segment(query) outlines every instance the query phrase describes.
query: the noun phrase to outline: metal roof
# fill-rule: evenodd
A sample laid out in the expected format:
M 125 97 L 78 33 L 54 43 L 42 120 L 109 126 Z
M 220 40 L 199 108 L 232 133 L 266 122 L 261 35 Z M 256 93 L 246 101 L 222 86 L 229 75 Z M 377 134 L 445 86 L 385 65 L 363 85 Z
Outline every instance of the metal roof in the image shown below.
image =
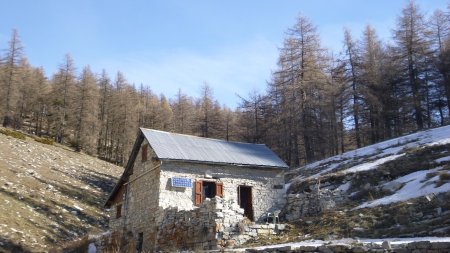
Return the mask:
M 141 128 L 143 134 L 155 152 L 159 159 L 194 161 L 198 162 L 230 164 L 267 167 L 288 168 L 288 166 L 271 150 L 263 144 L 256 144 L 227 141 L 173 133 L 149 129 Z

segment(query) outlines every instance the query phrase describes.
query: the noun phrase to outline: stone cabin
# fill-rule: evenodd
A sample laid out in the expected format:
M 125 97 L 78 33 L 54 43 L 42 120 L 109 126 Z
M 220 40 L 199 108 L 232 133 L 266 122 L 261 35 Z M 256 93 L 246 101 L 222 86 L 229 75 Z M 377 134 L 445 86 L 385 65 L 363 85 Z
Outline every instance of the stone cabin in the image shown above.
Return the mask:
M 110 209 L 110 228 L 115 238 L 122 246 L 126 244 L 128 248 L 138 252 L 151 252 L 164 249 L 164 242 L 173 238 L 165 238 L 169 223 L 173 237 L 177 233 L 184 233 L 182 237 L 189 237 L 192 244 L 198 243 L 208 249 L 217 248 L 219 238 L 228 239 L 244 216 L 253 222 L 264 221 L 268 212 L 281 209 L 285 203 L 284 172 L 288 167 L 282 160 L 265 145 L 220 140 L 186 135 L 141 128 L 138 133 L 132 152 L 122 176 L 108 198 L 105 207 Z M 185 248 L 193 248 L 193 245 L 185 245 L 189 238 L 183 238 Z M 174 232 L 177 225 L 180 231 Z M 235 210 L 227 212 L 227 208 Z M 212 209 L 210 203 L 215 203 Z

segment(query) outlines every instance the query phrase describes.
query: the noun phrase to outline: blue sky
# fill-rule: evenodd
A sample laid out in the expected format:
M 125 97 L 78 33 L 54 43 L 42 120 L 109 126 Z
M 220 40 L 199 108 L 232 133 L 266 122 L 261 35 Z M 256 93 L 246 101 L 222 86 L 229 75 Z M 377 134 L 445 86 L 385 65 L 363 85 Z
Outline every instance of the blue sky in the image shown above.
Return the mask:
M 128 1 L 108 0 L 37 0 L 3 0 L 0 6 L 4 10 L 0 16 L 0 49 L 5 49 L 13 28 L 17 29 L 25 49 L 25 54 L 33 66 L 43 66 L 49 77 L 55 72 L 67 52 L 71 54 L 79 72 L 86 64 L 98 73 L 105 68 L 113 80 L 117 71 L 122 71 L 130 83 L 148 85 L 157 95 L 162 93 L 170 98 L 180 89 L 189 95 L 199 97 L 201 85 L 206 82 L 213 88 L 215 97 L 221 103 L 233 108 L 240 102 L 237 94 L 245 97 L 249 93 L 255 91 L 263 92 L 276 65 L 278 50 L 282 43 L 286 30 L 294 24 L 299 14 L 306 16 L 317 26 L 323 46 L 337 53 L 342 47 L 343 27 L 350 27 L 355 37 L 359 37 L 364 27 L 369 23 L 375 28 L 380 38 L 389 40 L 397 18 L 407 1 L 399 0 L 263 0 L 242 1 L 232 0 L 225 1 L 203 0 L 132 0 Z M 445 11 L 448 1 L 443 0 L 421 0 L 416 1 L 425 13 L 431 14 L 437 7 Z

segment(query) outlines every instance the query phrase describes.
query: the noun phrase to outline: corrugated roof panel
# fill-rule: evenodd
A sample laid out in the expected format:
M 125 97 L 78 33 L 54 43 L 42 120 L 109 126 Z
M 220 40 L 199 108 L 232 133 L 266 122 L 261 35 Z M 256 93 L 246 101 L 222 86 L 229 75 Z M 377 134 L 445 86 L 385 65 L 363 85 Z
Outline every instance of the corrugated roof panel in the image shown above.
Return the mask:
M 266 146 L 262 144 L 256 144 L 236 142 L 230 142 L 223 140 L 219 140 L 186 135 L 167 132 L 149 129 L 141 128 L 142 133 L 149 142 L 156 154 L 161 159 L 167 159 L 195 161 L 217 163 L 222 163 L 259 166 L 287 168 L 288 166 L 272 151 Z

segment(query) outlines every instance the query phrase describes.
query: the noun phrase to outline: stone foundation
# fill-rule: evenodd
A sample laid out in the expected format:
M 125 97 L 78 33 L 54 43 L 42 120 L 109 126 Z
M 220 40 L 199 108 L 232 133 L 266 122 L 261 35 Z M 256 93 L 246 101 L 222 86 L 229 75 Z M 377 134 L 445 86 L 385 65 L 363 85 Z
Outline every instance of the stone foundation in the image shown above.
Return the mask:
M 244 210 L 235 203 L 217 197 L 212 199 L 206 199 L 199 208 L 192 210 L 179 210 L 176 208 L 169 208 L 164 211 L 164 217 L 161 225 L 158 230 L 157 239 L 157 250 L 168 252 L 182 249 L 187 250 L 216 250 L 224 248 L 230 248 L 240 245 L 253 238 L 279 233 L 285 229 L 285 225 L 281 224 L 255 224 L 244 217 Z

